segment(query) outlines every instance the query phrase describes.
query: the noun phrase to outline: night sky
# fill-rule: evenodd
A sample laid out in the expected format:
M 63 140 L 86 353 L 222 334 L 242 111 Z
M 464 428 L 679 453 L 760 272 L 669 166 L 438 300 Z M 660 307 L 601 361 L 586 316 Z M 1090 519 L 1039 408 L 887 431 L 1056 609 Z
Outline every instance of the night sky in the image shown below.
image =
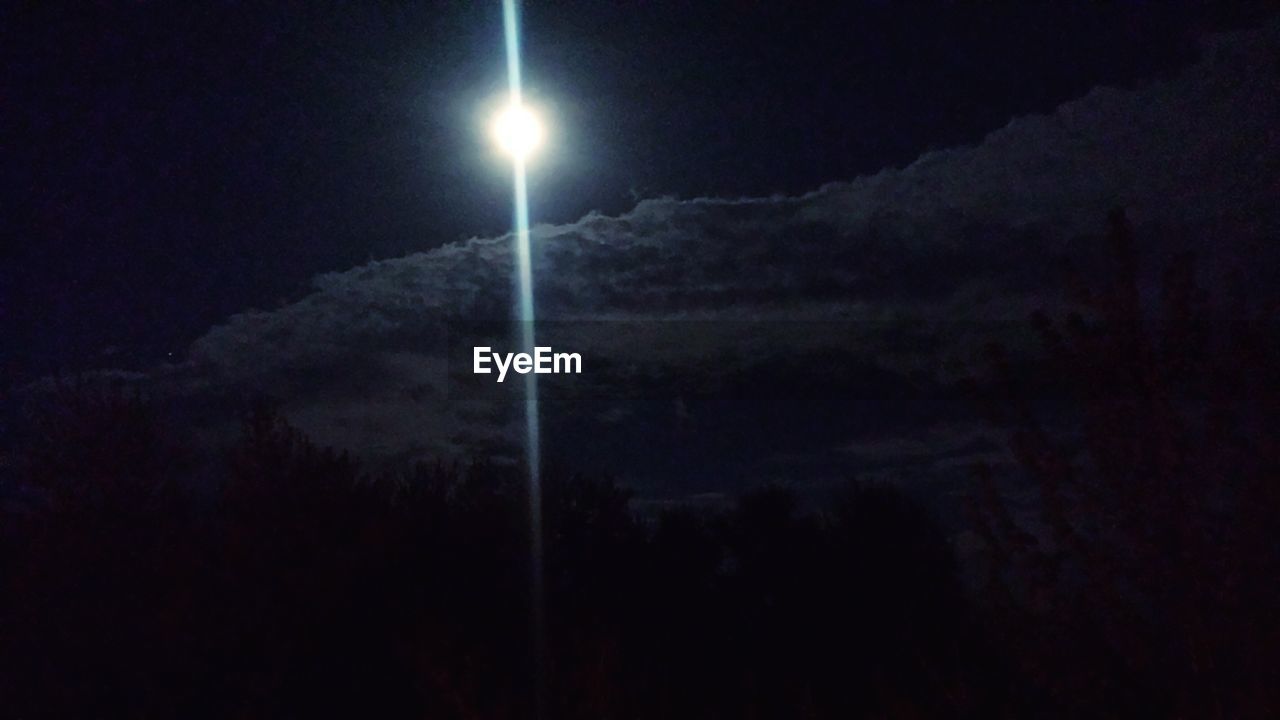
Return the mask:
M 372 3 L 348 4 L 286 3 L 21 3 L 0 11 L 3 81 L 2 325 L 4 365 L 17 378 L 90 367 L 125 367 L 181 355 L 189 342 L 232 313 L 298 299 L 312 276 L 476 236 L 500 235 L 509 225 L 509 177 L 483 136 L 484 114 L 503 87 L 499 3 Z M 699 3 L 528 2 L 525 12 L 527 94 L 549 112 L 553 148 L 531 177 L 534 222 L 571 222 L 591 210 L 622 213 L 644 197 L 758 196 L 799 193 L 910 161 L 924 151 L 976 141 L 1017 115 L 1045 111 L 1102 83 L 1123 86 L 1167 73 L 1194 57 L 1196 37 L 1256 16 L 1251 9 L 1210 9 L 1210 3 L 1027 3 L 1009 4 L 844 2 L 822 8 L 771 2 Z
M 1280 718 L 1280 384 L 1280 14 L 1271 1 L 870 2 L 698 1 L 26 2 L 0 6 L 0 716 L 24 717 L 721 718 Z M 508 82 L 507 33 L 520 26 L 524 97 Z M 547 142 L 530 150 L 503 121 L 542 117 Z

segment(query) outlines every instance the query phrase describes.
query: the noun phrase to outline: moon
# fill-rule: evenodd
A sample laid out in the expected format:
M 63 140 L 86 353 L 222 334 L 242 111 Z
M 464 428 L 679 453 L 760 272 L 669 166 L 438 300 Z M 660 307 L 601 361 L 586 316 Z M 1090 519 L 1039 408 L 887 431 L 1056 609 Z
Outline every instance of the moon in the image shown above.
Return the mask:
M 541 146 L 545 134 L 542 123 L 534 112 L 523 105 L 511 104 L 500 111 L 492 122 L 491 130 L 494 141 L 503 152 L 515 159 L 524 160 Z

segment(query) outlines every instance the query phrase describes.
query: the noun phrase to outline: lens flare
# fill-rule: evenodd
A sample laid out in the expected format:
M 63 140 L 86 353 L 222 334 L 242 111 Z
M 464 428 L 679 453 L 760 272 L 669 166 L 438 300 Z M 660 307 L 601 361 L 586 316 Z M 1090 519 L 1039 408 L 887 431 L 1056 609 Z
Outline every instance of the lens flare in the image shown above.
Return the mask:
M 519 12 L 516 0 L 503 0 L 505 41 L 507 60 L 509 97 L 507 108 L 497 119 L 494 128 L 499 145 L 511 156 L 513 165 L 514 249 L 516 263 L 517 313 L 520 329 L 520 343 L 524 352 L 533 353 L 535 345 L 535 320 L 526 169 L 526 159 L 541 139 L 541 124 L 523 105 L 520 61 Z M 531 628 L 533 652 L 534 718 L 545 718 L 545 688 L 546 644 L 543 554 L 541 467 L 537 375 L 531 372 L 525 378 L 526 458 L 529 482 Z

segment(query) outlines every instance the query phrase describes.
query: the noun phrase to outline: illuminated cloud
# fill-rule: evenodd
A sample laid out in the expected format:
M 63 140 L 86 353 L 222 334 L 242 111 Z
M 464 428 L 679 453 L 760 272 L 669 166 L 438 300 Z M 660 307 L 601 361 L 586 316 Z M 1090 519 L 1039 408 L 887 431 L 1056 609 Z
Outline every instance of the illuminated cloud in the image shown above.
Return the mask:
M 589 215 L 574 223 L 533 229 L 539 312 L 554 339 L 557 320 L 598 323 L 559 326 L 587 359 L 586 380 L 560 394 L 561 407 L 575 403 L 603 425 L 674 407 L 666 397 L 657 411 L 628 405 L 643 400 L 643 383 L 697 375 L 700 359 L 715 357 L 734 364 L 729 375 L 790 355 L 820 357 L 829 350 L 889 374 L 923 373 L 937 383 L 940 363 L 1022 320 L 1054 284 L 1053 257 L 1084 252 L 1082 240 L 1100 233 L 1107 210 L 1123 204 L 1138 225 L 1179 232 L 1193 243 L 1227 227 L 1236 238 L 1259 238 L 1280 228 L 1274 199 L 1280 188 L 1280 103 L 1273 74 L 1280 29 L 1218 37 L 1207 44 L 1204 58 L 1177 77 L 1130 91 L 1100 88 L 1045 115 L 1017 119 L 974 146 L 926 154 L 910 166 L 823 187 L 805 196 L 745 199 L 645 200 L 621 217 Z M 185 392 L 270 393 L 282 399 L 293 421 L 323 441 L 383 456 L 516 451 L 518 423 L 503 410 L 510 399 L 478 386 L 459 387 L 443 350 L 459 323 L 511 318 L 513 268 L 509 237 L 475 239 L 315 278 L 313 294 L 275 311 L 237 314 L 196 342 L 180 375 Z M 682 321 L 697 331 L 672 330 L 667 342 L 644 337 L 655 321 Z M 734 334 L 732 321 L 772 319 L 768 333 Z M 832 448 L 859 441 L 832 437 Z

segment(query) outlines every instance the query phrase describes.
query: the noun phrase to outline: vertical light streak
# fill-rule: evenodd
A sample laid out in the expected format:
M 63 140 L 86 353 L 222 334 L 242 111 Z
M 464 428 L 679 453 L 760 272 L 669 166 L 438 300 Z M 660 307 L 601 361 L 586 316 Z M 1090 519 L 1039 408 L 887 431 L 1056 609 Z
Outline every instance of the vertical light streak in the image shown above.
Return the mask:
M 540 470 L 540 448 L 537 373 L 527 373 L 525 378 L 526 457 L 529 480 L 529 516 L 531 536 L 531 615 L 534 669 L 535 717 L 543 717 L 544 689 L 545 621 L 543 575 L 543 545 Z M 522 351 L 533 355 L 535 347 L 535 318 L 532 282 L 529 222 L 525 158 L 522 153 L 515 153 L 513 159 L 514 211 L 514 246 L 517 269 L 518 317 L 521 333 Z M 520 60 L 519 19 L 516 0 L 503 0 L 504 26 L 510 107 L 517 108 L 522 105 L 522 86 Z

